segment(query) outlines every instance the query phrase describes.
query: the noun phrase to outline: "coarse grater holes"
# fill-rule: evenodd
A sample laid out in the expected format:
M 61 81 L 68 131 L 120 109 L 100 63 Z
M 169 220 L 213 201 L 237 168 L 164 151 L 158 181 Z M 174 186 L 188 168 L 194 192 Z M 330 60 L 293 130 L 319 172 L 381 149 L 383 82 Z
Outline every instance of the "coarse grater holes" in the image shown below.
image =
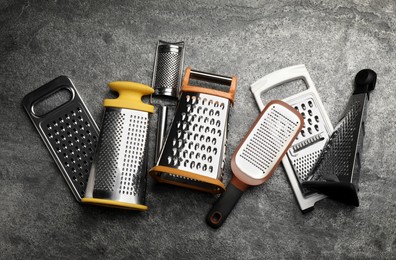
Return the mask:
M 83 197 L 88 180 L 90 167 L 93 161 L 94 152 L 97 144 L 98 138 L 95 130 L 86 116 L 87 112 L 83 111 L 81 107 L 70 108 L 70 112 L 66 113 L 63 111 L 55 115 L 50 119 L 43 121 L 42 128 L 63 166 L 74 185 L 79 195 Z
M 110 192 L 114 191 L 114 186 L 116 181 L 117 171 L 117 163 L 120 153 L 120 149 L 122 133 L 122 128 L 118 126 L 122 126 L 125 118 L 125 114 L 120 113 L 111 111 L 106 111 L 103 121 L 102 131 L 100 144 L 98 148 L 99 153 L 98 155 L 96 176 L 95 183 L 95 189 L 98 190 L 108 191 Z
M 341 121 L 336 127 L 326 147 L 324 152 L 319 159 L 318 164 L 312 173 L 313 177 L 309 180 L 312 181 L 322 180 L 324 175 L 333 174 L 337 176 L 349 176 L 351 173 L 351 167 L 354 165 L 350 163 L 350 157 L 352 157 L 354 153 L 353 149 L 354 133 L 359 124 L 357 120 L 358 112 L 361 108 L 361 102 L 355 101 L 350 109 Z
M 303 102 L 299 103 L 293 105 L 295 109 L 299 112 L 300 112 L 304 119 L 304 125 L 302 130 L 301 130 L 294 143 L 298 143 L 300 139 L 305 139 L 317 134 L 323 131 L 325 131 L 323 123 L 320 117 L 320 113 L 313 100 L 311 99 L 310 99 Z
M 172 153 L 167 156 L 167 164 L 176 167 L 180 166 L 186 169 L 194 171 L 198 171 L 210 174 L 217 170 L 217 161 L 213 159 L 220 157 L 221 147 L 223 141 L 222 139 L 225 121 L 220 119 L 225 117 L 226 112 L 224 103 L 209 96 L 203 97 L 191 95 L 185 95 L 186 110 L 181 113 L 179 118 L 175 121 L 177 134 L 172 141 Z
M 159 52 L 158 55 L 157 65 L 157 69 L 155 78 L 155 82 L 154 89 L 161 88 L 177 88 L 180 80 L 179 70 L 182 56 L 182 52 Z
M 255 126 L 253 135 L 248 142 L 245 149 L 241 153 L 240 157 L 248 162 L 253 166 L 264 173 L 268 170 L 275 157 L 277 156 L 279 152 L 290 137 L 298 123 L 299 122 L 294 122 L 276 110 L 274 106 L 272 106 L 269 112 L 259 126 Z
M 304 125 L 293 144 L 291 149 L 288 152 L 288 157 L 294 169 L 297 176 L 296 176 L 300 183 L 306 180 L 320 155 L 325 142 L 325 136 L 328 137 L 327 132 L 319 110 L 312 98 L 308 98 L 301 102 L 295 103 L 292 106 L 299 112 L 300 112 L 304 119 Z
M 140 176 L 139 174 L 142 168 L 142 164 L 144 161 L 144 152 L 146 143 L 146 139 L 148 123 L 148 117 L 130 114 L 129 117 L 128 128 L 128 132 L 126 138 L 126 143 L 124 153 L 124 157 L 119 189 L 119 194 L 131 195 L 136 196 L 138 191 L 140 180 Z

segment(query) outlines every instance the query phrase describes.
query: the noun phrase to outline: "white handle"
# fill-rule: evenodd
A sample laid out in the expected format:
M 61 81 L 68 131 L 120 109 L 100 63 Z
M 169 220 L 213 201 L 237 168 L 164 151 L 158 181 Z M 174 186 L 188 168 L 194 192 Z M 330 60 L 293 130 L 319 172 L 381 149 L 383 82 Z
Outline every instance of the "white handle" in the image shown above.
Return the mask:
M 261 98 L 261 94 L 270 90 L 271 89 L 281 85 L 288 82 L 300 79 L 304 80 L 307 86 L 310 90 L 316 91 L 314 84 L 304 64 L 292 66 L 282 69 L 278 70 L 267 75 L 263 77 L 251 85 L 251 90 L 254 96 L 261 112 L 265 106 Z

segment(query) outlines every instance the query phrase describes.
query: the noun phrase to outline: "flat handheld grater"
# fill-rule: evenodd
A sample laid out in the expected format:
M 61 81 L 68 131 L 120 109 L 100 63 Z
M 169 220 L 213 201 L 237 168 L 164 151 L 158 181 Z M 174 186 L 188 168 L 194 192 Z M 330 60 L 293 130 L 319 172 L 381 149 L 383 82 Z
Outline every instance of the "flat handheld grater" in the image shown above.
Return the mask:
M 228 134 L 228 120 L 231 107 L 233 103 L 236 89 L 236 76 L 229 77 L 192 70 L 187 67 L 183 81 L 179 102 L 176 110 L 174 119 L 156 165 L 150 171 L 150 175 L 158 181 L 212 193 L 216 193 L 223 192 L 225 188 L 222 182 L 227 138 Z M 217 84 L 229 86 L 229 92 L 225 92 L 213 89 L 189 85 L 190 79 L 194 79 L 200 81 L 205 81 L 211 84 Z
M 88 180 L 90 166 L 93 160 L 96 146 L 99 134 L 99 129 L 70 79 L 65 76 L 60 76 L 30 93 L 23 98 L 22 104 L 24 108 L 61 172 L 77 201 L 81 203 L 81 199 L 84 195 Z M 70 95 L 70 99 L 66 102 L 41 115 L 36 112 L 35 106 L 61 91 L 67 91 Z
M 117 99 L 104 99 L 105 112 L 102 122 L 102 129 L 100 134 L 98 146 L 95 158 L 90 171 L 89 182 L 82 202 L 104 206 L 115 207 L 143 211 L 147 210 L 145 203 L 147 159 L 147 141 L 149 113 L 153 113 L 154 107 L 141 101 L 142 95 L 148 95 L 153 93 L 153 89 L 145 85 L 133 82 L 119 81 L 109 83 L 109 87 L 120 94 Z
M 289 104 L 302 114 L 304 121 L 304 126 L 300 133 L 283 159 L 282 162 L 300 208 L 304 212 L 312 210 L 316 202 L 325 198 L 325 195 L 313 192 L 307 189 L 302 188 L 301 184 L 307 177 L 319 156 L 333 129 L 331 122 L 326 112 L 312 80 L 305 66 L 303 65 L 296 65 L 279 70 L 265 76 L 251 85 L 251 90 L 261 111 L 264 107 L 261 97 L 262 94 L 285 83 L 302 79 L 307 85 L 307 89 L 292 96 L 283 99 L 283 101 Z
M 288 149 L 299 133 L 303 125 L 303 118 L 294 108 L 281 101 L 276 100 L 269 102 L 257 118 L 244 138 L 236 149 L 231 160 L 231 168 L 234 175 L 227 187 L 227 190 L 221 195 L 207 215 L 206 222 L 213 228 L 219 228 L 224 222 L 234 207 L 245 190 L 251 186 L 256 186 L 261 184 L 270 178 L 284 156 Z
M 360 175 L 361 163 L 361 157 L 363 149 L 363 138 L 365 133 L 364 129 L 367 111 L 367 103 L 369 99 L 369 92 L 374 90 L 377 76 L 375 72 L 369 69 L 359 71 L 355 78 L 355 89 L 341 118 L 330 138 L 314 168 L 312 170 L 308 179 L 302 183 L 304 187 L 318 191 L 327 195 L 331 198 L 359 207 L 359 201 L 357 193 L 359 189 L 358 184 Z

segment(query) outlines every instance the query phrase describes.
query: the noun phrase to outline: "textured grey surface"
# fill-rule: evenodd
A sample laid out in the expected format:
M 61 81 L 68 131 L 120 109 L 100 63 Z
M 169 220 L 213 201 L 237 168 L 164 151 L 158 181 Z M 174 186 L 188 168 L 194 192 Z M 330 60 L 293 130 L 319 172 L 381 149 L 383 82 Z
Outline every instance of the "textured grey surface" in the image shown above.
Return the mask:
M 395 115 L 396 5 L 394 0 L 316 1 L 168 1 L 28 1 L 7 1 L 0 1 L 0 143 L 0 258 L 57 258 L 80 259 L 94 258 L 202 258 L 317 259 L 374 258 L 391 259 L 396 257 L 395 151 L 396 119 Z M 259 112 L 249 89 L 250 84 L 266 74 L 283 67 L 304 63 L 308 69 L 334 125 L 352 93 L 352 81 L 358 70 L 369 67 L 378 73 L 377 89 L 372 93 L 369 103 L 360 187 L 361 207 L 355 208 L 329 200 L 318 202 L 313 212 L 304 215 L 300 212 L 283 170 L 280 166 L 271 179 L 263 185 L 247 191 L 222 228 L 214 232 L 204 222 L 204 217 L 217 197 L 176 187 L 156 184 L 149 177 L 147 203 L 151 210 L 143 214 L 107 208 L 78 205 L 40 138 L 21 106 L 22 96 L 60 75 L 69 75 L 98 123 L 102 113 L 102 99 L 110 95 L 106 83 L 116 80 L 127 80 L 150 84 L 155 48 L 157 39 L 186 42 L 185 64 L 197 69 L 227 75 L 236 74 L 239 80 L 235 105 L 232 116 L 228 152 L 229 157 Z M 226 163 L 226 183 L 232 176 Z M 153 136 L 149 144 L 153 150 Z

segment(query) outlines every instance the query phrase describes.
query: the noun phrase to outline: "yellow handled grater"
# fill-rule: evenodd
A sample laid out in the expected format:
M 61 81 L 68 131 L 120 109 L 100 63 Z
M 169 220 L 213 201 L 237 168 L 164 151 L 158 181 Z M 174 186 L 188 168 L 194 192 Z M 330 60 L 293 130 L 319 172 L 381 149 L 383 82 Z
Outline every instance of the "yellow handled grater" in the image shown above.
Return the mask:
M 89 179 L 85 195 L 81 202 L 104 206 L 115 207 L 127 209 L 143 211 L 147 210 L 145 203 L 147 159 L 147 143 L 149 114 L 154 112 L 154 106 L 143 103 L 141 99 L 143 95 L 149 95 L 153 93 L 153 89 L 145 85 L 133 82 L 118 81 L 109 83 L 109 87 L 113 90 L 119 93 L 119 97 L 115 99 L 105 99 L 104 102 L 105 111 L 103 119 L 96 153 L 94 161 L 91 167 Z

